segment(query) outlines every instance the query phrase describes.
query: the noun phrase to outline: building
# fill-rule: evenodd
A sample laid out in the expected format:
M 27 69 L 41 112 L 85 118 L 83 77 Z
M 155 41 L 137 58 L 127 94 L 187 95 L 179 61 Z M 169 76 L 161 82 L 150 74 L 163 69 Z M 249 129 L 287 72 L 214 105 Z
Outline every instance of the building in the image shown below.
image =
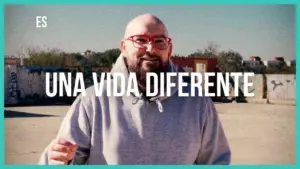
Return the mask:
M 263 62 L 265 66 L 270 67 L 270 66 L 274 66 L 284 63 L 288 66 L 295 66 L 296 64 L 296 60 L 285 61 L 284 57 L 274 57 L 274 59 L 272 60 L 266 60 Z
M 261 58 L 258 56 L 250 56 L 250 60 L 242 60 L 242 63 L 243 67 L 248 67 L 253 68 L 257 67 L 257 66 L 262 64 Z
M 21 59 L 20 58 L 16 58 L 4 57 L 4 64 L 7 65 L 21 65 Z
M 197 72 L 202 73 L 202 76 L 204 77 L 204 73 L 207 72 L 215 72 L 213 73 L 219 72 L 218 68 L 217 67 L 217 58 L 208 58 L 190 57 L 172 57 L 170 58 L 175 65 L 177 65 L 183 69 L 187 72 Z M 216 85 L 209 87 L 209 93 L 216 93 L 217 89 Z M 209 78 L 209 82 L 216 84 L 217 81 L 216 76 L 212 76 Z M 205 79 L 204 81 L 204 78 L 202 80 L 202 87 L 204 90 Z M 213 97 L 213 99 L 215 98 L 217 97 Z
M 86 51 L 79 53 L 83 56 L 86 57 L 92 54 L 95 54 L 96 52 L 92 50 L 86 50 Z
M 296 59 L 292 59 L 294 60 L 291 60 L 291 66 L 296 66 Z
M 173 63 L 181 67 L 185 70 L 189 72 L 204 72 L 202 71 L 209 72 L 217 72 L 217 59 L 215 58 L 207 58 L 189 57 L 173 57 L 169 58 L 171 59 Z

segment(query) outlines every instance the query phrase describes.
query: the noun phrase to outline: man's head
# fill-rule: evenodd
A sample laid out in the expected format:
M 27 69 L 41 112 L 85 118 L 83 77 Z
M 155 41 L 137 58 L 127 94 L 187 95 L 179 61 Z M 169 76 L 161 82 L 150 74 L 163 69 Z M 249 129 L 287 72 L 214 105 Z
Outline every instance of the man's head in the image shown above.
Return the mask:
M 146 79 L 146 72 L 155 72 L 157 73 L 166 71 L 169 57 L 171 55 L 172 49 L 171 39 L 168 36 L 168 32 L 163 22 L 158 18 L 150 14 L 145 14 L 137 17 L 132 20 L 128 23 L 126 28 L 124 37 L 121 41 L 121 51 L 126 60 L 125 60 L 127 65 L 130 72 L 136 72 L 139 83 L 144 84 Z

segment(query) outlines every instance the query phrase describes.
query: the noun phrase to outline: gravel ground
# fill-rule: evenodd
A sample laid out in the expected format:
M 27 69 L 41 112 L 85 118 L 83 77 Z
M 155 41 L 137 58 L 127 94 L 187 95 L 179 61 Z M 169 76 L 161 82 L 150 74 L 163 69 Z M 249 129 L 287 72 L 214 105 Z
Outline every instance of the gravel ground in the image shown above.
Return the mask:
M 232 151 L 232 164 L 295 164 L 295 151 L 296 145 L 295 138 L 295 125 L 296 113 L 295 106 L 261 104 L 239 103 L 215 103 L 216 107 L 228 138 Z M 55 136 L 66 111 L 70 106 L 36 106 L 34 107 L 9 107 L 5 108 L 5 164 L 35 164 L 37 163 L 41 153 L 44 149 Z

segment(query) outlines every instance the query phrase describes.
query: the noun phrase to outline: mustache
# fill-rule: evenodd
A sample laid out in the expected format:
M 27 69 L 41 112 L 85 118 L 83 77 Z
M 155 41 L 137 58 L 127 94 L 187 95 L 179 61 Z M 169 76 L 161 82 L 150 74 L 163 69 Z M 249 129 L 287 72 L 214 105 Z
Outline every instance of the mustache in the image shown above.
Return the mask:
M 160 61 L 160 56 L 156 55 L 151 55 L 147 54 L 145 55 L 144 55 L 138 58 L 140 62 L 142 60 L 156 61 Z

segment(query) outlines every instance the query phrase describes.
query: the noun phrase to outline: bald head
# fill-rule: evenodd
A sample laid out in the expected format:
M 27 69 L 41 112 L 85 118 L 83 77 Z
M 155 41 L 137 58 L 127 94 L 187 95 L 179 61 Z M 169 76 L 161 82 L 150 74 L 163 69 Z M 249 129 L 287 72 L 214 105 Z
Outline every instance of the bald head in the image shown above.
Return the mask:
M 163 22 L 157 17 L 151 14 L 144 14 L 139 16 L 138 16 L 131 20 L 127 25 L 125 31 L 124 38 L 128 37 L 135 34 L 142 34 L 146 33 L 151 34 L 162 34 L 162 33 L 166 36 L 168 36 L 168 32 Z
M 167 71 L 168 59 L 171 54 L 172 50 L 172 44 L 171 39 L 168 35 L 168 32 L 163 22 L 157 17 L 153 15 L 149 14 L 145 14 L 136 17 L 127 24 L 124 36 L 121 41 L 120 46 L 121 52 L 124 57 L 125 62 L 129 71 L 131 72 L 135 72 L 137 76 L 139 85 L 144 91 L 145 87 L 146 72 L 156 72 L 154 73 L 163 72 Z

